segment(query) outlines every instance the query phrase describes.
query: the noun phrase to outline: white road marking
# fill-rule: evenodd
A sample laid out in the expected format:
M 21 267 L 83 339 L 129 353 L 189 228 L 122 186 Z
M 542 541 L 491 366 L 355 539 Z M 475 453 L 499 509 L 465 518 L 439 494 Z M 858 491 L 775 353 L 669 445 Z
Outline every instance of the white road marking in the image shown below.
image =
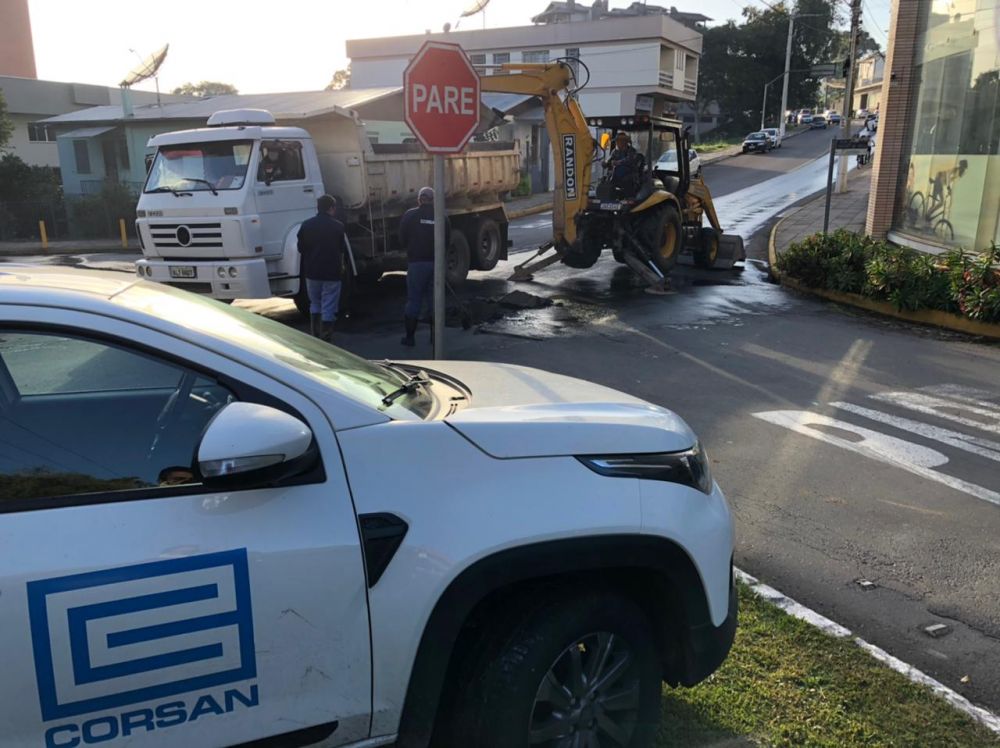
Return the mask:
M 919 392 L 901 391 L 875 394 L 871 396 L 872 399 L 893 404 L 905 408 L 955 422 L 980 430 L 1000 434 L 1000 407 L 976 400 L 965 399 L 958 401 Z M 962 411 L 968 414 L 963 416 Z
M 901 429 L 995 461 L 1000 462 L 1000 442 L 969 435 L 906 418 L 844 402 L 833 402 L 831 406 Z
M 955 477 L 943 474 L 932 469 L 948 463 L 948 458 L 936 450 L 822 415 L 805 411 L 786 410 L 754 413 L 754 417 L 875 460 L 901 468 L 921 477 L 940 483 L 953 489 L 994 504 L 1000 506 L 1000 493 Z M 833 434 L 822 429 L 835 429 L 854 434 L 861 438 L 856 441 Z
M 763 583 L 740 569 L 736 569 L 735 574 L 738 579 L 749 586 L 756 594 L 780 608 L 789 614 L 814 626 L 829 635 L 839 638 L 851 638 L 856 645 L 893 670 L 901 674 L 914 683 L 925 686 L 952 706 L 980 723 L 993 732 L 1000 735 L 1000 718 L 989 711 L 973 704 L 963 696 L 919 670 L 893 656 L 884 650 L 859 637 L 854 636 L 849 629 L 804 606 L 773 588 Z

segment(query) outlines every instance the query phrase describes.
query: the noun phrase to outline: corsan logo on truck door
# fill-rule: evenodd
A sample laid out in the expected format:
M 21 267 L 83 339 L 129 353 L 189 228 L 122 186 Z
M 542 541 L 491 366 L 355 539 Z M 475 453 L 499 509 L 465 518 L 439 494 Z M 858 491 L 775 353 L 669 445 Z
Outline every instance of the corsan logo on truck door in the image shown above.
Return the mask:
M 563 142 L 564 172 L 564 188 L 567 199 L 577 199 L 577 193 L 576 142 L 576 135 L 563 135 Z
M 259 705 L 247 549 L 236 549 L 27 582 L 28 611 L 42 720 L 53 724 L 45 730 L 45 748 L 67 748 L 129 737 Z

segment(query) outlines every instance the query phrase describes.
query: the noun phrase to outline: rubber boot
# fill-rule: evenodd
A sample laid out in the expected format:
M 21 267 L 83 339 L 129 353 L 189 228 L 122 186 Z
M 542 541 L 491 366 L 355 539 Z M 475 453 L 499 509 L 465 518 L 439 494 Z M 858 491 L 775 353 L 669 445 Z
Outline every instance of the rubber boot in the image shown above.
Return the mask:
M 321 327 L 321 339 L 332 344 L 334 323 L 333 321 L 323 321 Z
M 410 347 L 415 346 L 415 334 L 418 322 L 417 318 L 405 317 L 405 335 L 400 341 L 402 345 Z
M 321 337 L 321 314 L 310 314 L 310 334 L 315 337 Z

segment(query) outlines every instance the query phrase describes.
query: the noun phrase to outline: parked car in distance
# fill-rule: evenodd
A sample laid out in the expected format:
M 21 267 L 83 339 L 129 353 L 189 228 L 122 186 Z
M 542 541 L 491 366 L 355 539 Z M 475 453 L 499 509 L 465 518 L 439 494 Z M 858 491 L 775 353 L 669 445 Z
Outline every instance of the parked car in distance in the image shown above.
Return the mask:
M 809 124 L 812 119 L 812 111 L 809 109 L 800 109 L 797 118 L 799 124 Z
M 759 131 L 748 134 L 742 144 L 742 153 L 755 152 L 767 152 L 771 150 L 771 142 L 764 131 Z
M 857 110 L 856 115 L 855 115 L 857 119 L 867 120 L 870 113 L 868 109 L 864 108 Z
M 772 148 L 781 148 L 781 136 L 779 128 L 766 128 L 762 131 L 768 136 Z
M 840 125 L 842 118 L 839 112 L 832 110 L 827 110 L 824 115 L 828 123 L 832 125 Z
M 810 129 L 827 129 L 827 122 L 824 116 L 819 114 L 815 114 L 812 118 L 810 122 Z
M 671 148 L 662 154 L 656 163 L 654 170 L 672 171 L 676 171 L 677 153 L 675 149 Z M 693 149 L 689 149 L 689 167 L 691 175 L 701 175 L 701 165 L 698 153 Z

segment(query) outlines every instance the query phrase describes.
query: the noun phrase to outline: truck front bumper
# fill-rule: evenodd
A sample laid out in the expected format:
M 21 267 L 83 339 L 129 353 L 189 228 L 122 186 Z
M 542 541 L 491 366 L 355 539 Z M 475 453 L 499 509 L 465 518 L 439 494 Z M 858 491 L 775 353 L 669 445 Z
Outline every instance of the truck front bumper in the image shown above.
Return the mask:
M 141 278 L 221 299 L 235 299 L 268 298 L 273 295 L 268 275 L 266 261 L 262 258 L 208 261 L 175 260 L 155 258 L 144 258 L 136 262 L 136 273 Z

